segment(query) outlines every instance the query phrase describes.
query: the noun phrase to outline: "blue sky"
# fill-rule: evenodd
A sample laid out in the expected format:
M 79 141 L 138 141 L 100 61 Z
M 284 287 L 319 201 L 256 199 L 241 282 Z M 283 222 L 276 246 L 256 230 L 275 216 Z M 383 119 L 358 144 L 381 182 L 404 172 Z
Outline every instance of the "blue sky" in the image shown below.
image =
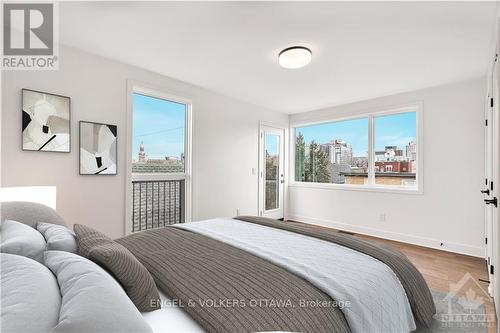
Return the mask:
M 133 159 L 138 159 L 139 146 L 142 140 L 144 142 L 146 154 L 149 158 L 162 159 L 166 156 L 175 156 L 179 157 L 184 151 L 185 111 L 185 105 L 134 93 L 133 98 Z
M 265 140 L 266 142 L 266 146 L 265 148 L 269 155 L 276 155 L 278 152 L 279 136 L 272 134 L 267 133 L 266 136 Z
M 400 114 L 377 117 L 374 119 L 375 137 L 375 150 L 384 150 L 385 146 L 394 145 L 403 148 L 411 141 L 416 140 L 416 112 L 409 112 Z
M 296 128 L 296 134 L 303 133 L 306 144 L 313 140 L 319 143 L 327 143 L 334 139 L 339 139 L 347 142 L 352 145 L 354 156 L 367 156 L 368 146 L 368 118 L 361 118 L 331 123 L 327 123 Z M 403 148 L 412 140 L 416 138 L 416 112 L 411 112 L 392 115 L 375 117 L 374 121 L 375 135 L 375 150 L 383 150 L 385 146 L 394 145 Z

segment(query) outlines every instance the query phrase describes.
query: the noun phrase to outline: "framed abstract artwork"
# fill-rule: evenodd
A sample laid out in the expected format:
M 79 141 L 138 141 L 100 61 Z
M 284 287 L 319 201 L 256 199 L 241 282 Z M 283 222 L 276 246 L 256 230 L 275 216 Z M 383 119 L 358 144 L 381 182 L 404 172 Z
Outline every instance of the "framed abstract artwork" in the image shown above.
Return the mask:
M 80 175 L 117 175 L 117 125 L 112 125 L 92 122 L 80 121 L 79 125 L 80 141 Z
M 30 151 L 63 152 L 69 153 L 71 148 L 70 139 L 70 98 L 65 96 L 58 95 L 27 89 L 22 89 L 22 149 Z

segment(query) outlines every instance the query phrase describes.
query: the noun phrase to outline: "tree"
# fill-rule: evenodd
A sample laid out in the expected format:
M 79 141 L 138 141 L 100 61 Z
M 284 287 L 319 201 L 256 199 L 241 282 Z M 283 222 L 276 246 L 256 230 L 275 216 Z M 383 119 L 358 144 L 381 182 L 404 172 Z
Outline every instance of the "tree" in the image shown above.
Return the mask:
M 304 181 L 305 179 L 305 144 L 304 137 L 302 133 L 299 133 L 296 138 L 295 151 L 295 180 L 298 181 Z
M 324 183 L 330 183 L 331 181 L 331 171 L 330 164 L 328 160 L 328 158 L 325 152 L 323 151 L 318 150 L 318 155 L 317 153 L 318 158 L 316 170 L 317 174 L 317 182 Z
M 328 183 L 331 182 L 331 176 L 330 167 L 327 155 L 322 151 L 321 151 L 319 146 L 313 139 L 309 146 L 309 155 L 306 161 L 305 174 L 305 181 L 310 182 Z

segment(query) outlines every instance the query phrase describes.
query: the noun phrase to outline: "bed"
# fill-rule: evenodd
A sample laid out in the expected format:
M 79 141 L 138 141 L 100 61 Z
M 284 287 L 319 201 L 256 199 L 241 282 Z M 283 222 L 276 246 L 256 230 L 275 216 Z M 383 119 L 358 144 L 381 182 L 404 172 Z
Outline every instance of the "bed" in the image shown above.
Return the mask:
M 420 273 L 402 253 L 332 230 L 293 223 L 288 223 L 259 217 L 215 218 L 214 219 L 177 225 L 133 234 L 113 241 L 106 240 L 105 254 L 118 246 L 123 247 L 147 273 L 158 292 L 153 298 L 157 298 L 156 307 L 139 313 L 146 325 L 134 323 L 153 332 L 268 332 L 272 331 L 311 332 L 410 332 L 419 327 L 429 327 L 436 310 L 430 291 Z M 131 278 L 124 268 L 126 264 L 116 265 L 116 259 L 107 258 L 121 269 L 115 274 L 116 267 L 106 267 L 112 278 L 117 280 L 130 298 L 135 301 L 130 290 L 142 284 L 131 285 Z M 64 224 L 52 211 L 41 213 L 25 213 L 33 208 L 24 206 L 22 216 L 2 216 L 2 218 L 18 219 L 31 226 L 37 223 L 29 219 L 52 218 L 56 224 Z M 99 246 L 98 232 L 86 237 Z M 79 261 L 83 251 L 66 260 Z

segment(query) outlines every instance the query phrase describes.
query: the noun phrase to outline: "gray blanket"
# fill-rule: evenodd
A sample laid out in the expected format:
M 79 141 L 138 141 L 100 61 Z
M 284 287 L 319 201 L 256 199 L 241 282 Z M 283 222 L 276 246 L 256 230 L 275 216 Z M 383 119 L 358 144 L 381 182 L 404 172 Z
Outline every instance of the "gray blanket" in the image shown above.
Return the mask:
M 175 228 L 165 228 L 142 232 L 116 240 L 129 249 L 145 266 L 152 274 L 158 286 L 169 298 L 180 301 L 186 311 L 208 332 L 248 332 L 271 331 L 317 332 L 349 332 L 350 330 L 341 310 L 334 306 L 335 302 L 331 297 L 305 280 L 283 268 L 250 253 L 202 235 Z M 369 255 L 383 262 L 392 269 L 401 282 L 404 288 L 416 319 L 425 326 L 429 324 L 436 309 L 427 286 L 421 275 L 403 254 L 345 235 L 304 225 L 295 225 L 257 217 L 240 217 L 241 220 L 290 231 L 333 242 Z M 307 307 L 299 306 L 303 304 L 327 304 L 327 306 Z
M 429 327 L 432 322 L 433 316 L 436 312 L 435 305 L 430 291 L 424 279 L 420 273 L 404 254 L 394 249 L 385 247 L 348 235 L 339 233 L 334 230 L 330 230 L 326 228 L 318 228 L 306 224 L 290 223 L 286 223 L 262 217 L 242 216 L 235 218 L 240 220 L 289 231 L 305 235 L 332 242 L 363 253 L 371 256 L 379 260 L 391 268 L 399 279 L 405 290 L 411 307 L 416 320 L 425 327 Z

